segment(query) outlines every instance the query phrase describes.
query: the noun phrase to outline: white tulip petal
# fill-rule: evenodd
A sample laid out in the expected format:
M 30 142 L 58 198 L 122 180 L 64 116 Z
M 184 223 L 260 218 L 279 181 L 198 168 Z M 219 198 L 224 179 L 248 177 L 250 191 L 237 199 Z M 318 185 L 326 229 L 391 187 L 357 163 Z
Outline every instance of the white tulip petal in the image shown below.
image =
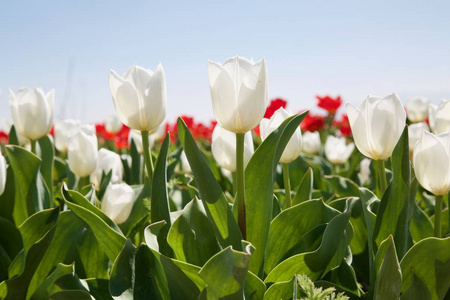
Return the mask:
M 124 183 L 118 184 L 110 184 L 106 190 L 102 201 L 102 205 L 101 209 L 109 218 L 117 224 L 121 224 L 125 222 L 128 218 L 131 212 L 134 202 L 134 196 L 135 192 L 131 187 Z
M 6 184 L 7 171 L 7 167 L 5 158 L 3 157 L 1 153 L 0 154 L 0 197 L 4 192 Z
M 142 121 L 144 118 L 141 111 L 142 107 L 135 90 L 129 82 L 126 82 L 118 88 L 116 96 L 114 99 L 114 102 L 117 114 L 124 124 L 131 128 L 139 130 L 145 130 L 147 129 L 142 127 Z
M 144 98 L 142 111 L 143 109 L 146 121 L 146 130 L 151 131 L 155 130 L 160 124 L 164 121 L 166 113 L 166 84 L 164 70 L 161 64 L 159 64 L 156 70 L 153 74 L 148 83 L 145 90 L 142 94 Z
M 226 129 L 234 132 L 235 128 L 239 128 L 240 122 L 236 120 L 236 115 L 238 112 L 237 100 L 235 94 L 233 81 L 227 72 L 222 72 L 217 79 L 214 86 L 211 89 L 211 94 L 213 110 L 216 119 L 219 124 Z

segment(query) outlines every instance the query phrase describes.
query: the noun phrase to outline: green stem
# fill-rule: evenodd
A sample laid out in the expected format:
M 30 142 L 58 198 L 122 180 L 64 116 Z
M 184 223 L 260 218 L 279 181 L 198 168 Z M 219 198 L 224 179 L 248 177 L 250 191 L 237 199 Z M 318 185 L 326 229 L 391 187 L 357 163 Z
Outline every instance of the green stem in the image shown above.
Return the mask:
M 375 160 L 375 166 L 378 179 L 377 178 L 378 184 L 378 189 L 380 194 L 378 196 L 380 200 L 384 193 L 387 188 L 387 182 L 385 170 L 385 164 L 384 160 Z
M 441 222 L 442 208 L 443 196 L 441 195 L 436 195 L 435 198 L 435 210 L 434 229 L 434 233 L 435 237 L 441 238 Z
M 32 153 L 37 155 L 36 150 L 36 140 L 30 140 L 31 146 L 31 151 Z
M 144 159 L 147 171 L 148 176 L 150 181 L 150 185 L 151 187 L 153 176 L 153 163 L 152 158 L 149 147 L 149 132 L 147 131 L 141 131 L 142 141 L 143 145 L 143 149 Z
M 236 192 L 236 197 L 238 212 L 238 224 L 241 230 L 244 239 L 246 239 L 246 229 L 245 206 L 245 192 L 244 153 L 244 139 L 245 133 L 236 133 L 236 188 L 237 194 Z
M 290 184 L 289 167 L 289 163 L 284 163 L 282 164 L 283 168 L 283 175 L 285 191 L 285 204 L 286 208 L 292 207 L 291 206 L 291 189 Z

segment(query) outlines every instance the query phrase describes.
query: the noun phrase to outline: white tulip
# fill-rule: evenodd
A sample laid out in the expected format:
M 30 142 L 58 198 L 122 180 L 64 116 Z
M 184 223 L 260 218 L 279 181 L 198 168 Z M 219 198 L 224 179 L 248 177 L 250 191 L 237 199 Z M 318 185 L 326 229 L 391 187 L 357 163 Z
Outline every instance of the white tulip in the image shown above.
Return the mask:
M 134 196 L 135 192 L 130 186 L 125 183 L 121 183 L 117 184 L 110 184 L 107 188 L 103 197 L 102 202 L 101 208 L 104 213 L 113 221 L 117 224 L 121 224 L 125 222 L 128 218 L 131 212 L 134 202 Z
M 111 114 L 113 115 L 108 115 L 105 120 L 105 129 L 108 133 L 112 133 L 113 134 L 117 133 L 121 130 L 123 125 L 121 121 L 117 116 L 116 114 Z
M 132 141 L 133 141 L 135 145 L 138 152 L 138 153 L 142 154 L 143 153 L 143 149 L 142 136 L 140 131 L 134 130 L 132 128 L 129 132 L 128 139 L 130 146 Z M 154 142 L 152 135 L 149 135 L 149 147 L 150 149 L 153 148 Z
M 217 124 L 214 129 L 212 135 L 211 149 L 213 156 L 216 161 L 221 167 L 233 172 L 236 170 L 236 137 L 234 133 L 227 130 L 220 126 L 220 124 Z M 251 132 L 247 132 L 244 137 L 244 166 L 246 166 L 252 155 L 254 151 L 253 141 L 252 139 Z
M 117 114 L 122 122 L 130 128 L 140 131 L 152 131 L 162 124 L 166 115 L 166 81 L 163 66 L 159 64 L 155 72 L 136 66 L 131 67 L 123 76 L 119 76 L 115 71 L 111 70 L 109 78 L 109 84 Z
M 318 131 L 313 132 L 307 131 L 305 131 L 302 136 L 302 150 L 303 152 L 311 155 L 316 154 L 320 151 L 321 143 L 320 135 Z
M 369 180 L 370 178 L 371 173 L 370 168 L 371 160 L 367 158 L 365 158 L 361 160 L 360 165 L 360 170 L 358 174 L 361 184 L 363 184 Z
M 414 148 L 413 157 L 413 163 L 416 177 L 419 183 L 427 190 L 436 195 L 444 195 L 448 193 L 450 189 L 450 132 L 439 135 L 435 135 L 431 133 L 424 131 L 422 136 L 416 144 Z
M 264 59 L 256 63 L 251 60 L 236 56 L 228 59 L 223 64 L 216 62 L 208 61 L 208 72 L 213 109 L 216 120 L 226 130 L 237 133 L 244 133 L 250 131 L 258 125 L 264 116 L 267 105 L 268 91 L 268 87 L 266 65 Z
M 21 88 L 16 94 L 11 90 L 9 90 L 9 103 L 15 128 L 20 134 L 29 139 L 33 140 L 37 140 L 47 135 L 51 129 L 53 121 L 54 99 L 54 90 L 52 90 L 46 94 L 44 92 L 41 88 Z
M 405 105 L 407 112 L 407 117 L 410 121 L 414 123 L 418 122 L 422 122 L 426 120 L 428 116 L 428 110 L 429 100 L 422 97 L 414 97 L 416 98 L 411 98 L 406 101 Z
M 280 126 L 282 122 L 294 114 L 287 111 L 281 106 L 273 115 L 270 119 L 263 119 L 260 124 L 260 131 L 261 139 L 264 140 L 275 130 Z M 286 146 L 282 154 L 280 159 L 280 163 L 289 163 L 296 159 L 300 154 L 302 146 L 302 138 L 301 134 L 300 127 L 298 127 L 293 134 Z
M 409 151 L 412 152 L 416 143 L 421 137 L 424 131 L 430 132 L 429 131 L 428 126 L 425 122 L 421 122 L 419 123 L 415 123 L 408 126 L 409 146 Z
M 97 162 L 98 152 L 98 144 L 97 137 L 95 131 L 95 127 L 91 125 L 83 125 L 73 136 L 69 138 L 68 149 L 68 164 L 70 168 L 73 173 L 80 177 L 84 177 L 89 175 L 95 170 Z
M 450 100 L 442 100 L 438 106 L 431 104 L 429 106 L 429 120 L 430 126 L 434 134 L 439 134 L 444 133 L 450 131 Z
M 7 168 L 6 161 L 2 154 L 0 152 L 0 195 L 2 195 L 5 189 L 6 184 Z
M 111 171 L 112 171 L 110 182 L 113 183 L 118 183 L 122 181 L 123 175 L 123 166 L 122 161 L 120 155 L 112 151 L 103 148 L 98 151 L 98 156 L 96 168 L 90 176 L 90 182 L 97 188 L 99 189 L 103 173 L 106 175 Z
M 349 158 L 354 149 L 354 143 L 346 144 L 346 139 L 343 137 L 336 137 L 331 135 L 327 137 L 324 148 L 326 157 L 331 163 L 336 164 L 342 164 L 346 162 Z
M 67 119 L 65 120 L 56 121 L 54 125 L 54 143 L 57 150 L 61 152 L 67 152 L 69 138 L 78 131 L 82 123 L 78 120 Z
M 347 104 L 347 113 L 351 129 L 356 146 L 361 153 L 367 157 L 377 160 L 384 160 L 391 156 L 394 149 L 403 131 L 406 124 L 406 113 L 398 96 L 395 93 L 384 97 L 368 96 L 357 109 L 351 104 Z

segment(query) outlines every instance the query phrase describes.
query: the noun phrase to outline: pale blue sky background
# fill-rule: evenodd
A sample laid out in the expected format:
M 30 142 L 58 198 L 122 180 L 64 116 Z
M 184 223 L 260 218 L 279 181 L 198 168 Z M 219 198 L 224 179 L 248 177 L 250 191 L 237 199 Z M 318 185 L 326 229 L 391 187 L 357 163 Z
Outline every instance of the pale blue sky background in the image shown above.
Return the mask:
M 0 118 L 9 118 L 8 88 L 15 90 L 23 86 L 41 86 L 46 91 L 52 88 L 56 90 L 56 118 L 79 118 L 85 121 L 101 121 L 106 115 L 114 112 L 107 79 L 110 67 L 122 74 L 134 63 L 154 70 L 160 61 L 165 68 L 168 90 L 168 120 L 173 121 L 177 115 L 186 114 L 205 120 L 213 119 L 207 76 L 207 59 L 222 61 L 231 56 L 240 55 L 257 60 L 266 57 L 269 79 L 269 94 L 271 98 L 282 97 L 289 101 L 289 108 L 294 111 L 313 107 L 315 103 L 314 95 L 321 94 L 342 95 L 344 100 L 358 105 L 369 93 L 381 96 L 396 91 L 403 101 L 412 96 L 422 95 L 436 103 L 442 98 L 450 98 L 450 1 L 343 1 L 107 1 L 2 1 L 0 7 Z

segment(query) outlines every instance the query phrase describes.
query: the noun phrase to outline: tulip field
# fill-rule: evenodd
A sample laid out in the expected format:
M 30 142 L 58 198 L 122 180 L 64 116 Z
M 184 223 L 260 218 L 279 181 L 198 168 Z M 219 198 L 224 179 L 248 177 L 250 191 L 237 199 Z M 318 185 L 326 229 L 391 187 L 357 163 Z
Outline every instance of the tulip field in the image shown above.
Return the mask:
M 450 235 L 449 231 L 450 153 L 450 100 L 442 100 L 437 106 L 421 96 L 403 101 L 395 93 L 382 97 L 368 96 L 357 105 L 343 103 L 341 97 L 317 96 L 308 111 L 282 99 L 268 100 L 268 79 L 265 59 L 257 62 L 240 57 L 232 57 L 222 63 L 209 61 L 207 69 L 211 96 L 204 105 L 211 105 L 216 119 L 208 123 L 196 121 L 193 117 L 181 116 L 174 122 L 166 119 L 166 83 L 164 69 L 161 64 L 153 71 L 135 65 L 122 75 L 110 70 L 109 83 L 115 114 L 96 124 L 85 124 L 78 120 L 55 120 L 53 112 L 57 94 L 36 87 L 8 91 L 12 121 L 0 129 L 0 299 L 339 299 L 450 299 Z

